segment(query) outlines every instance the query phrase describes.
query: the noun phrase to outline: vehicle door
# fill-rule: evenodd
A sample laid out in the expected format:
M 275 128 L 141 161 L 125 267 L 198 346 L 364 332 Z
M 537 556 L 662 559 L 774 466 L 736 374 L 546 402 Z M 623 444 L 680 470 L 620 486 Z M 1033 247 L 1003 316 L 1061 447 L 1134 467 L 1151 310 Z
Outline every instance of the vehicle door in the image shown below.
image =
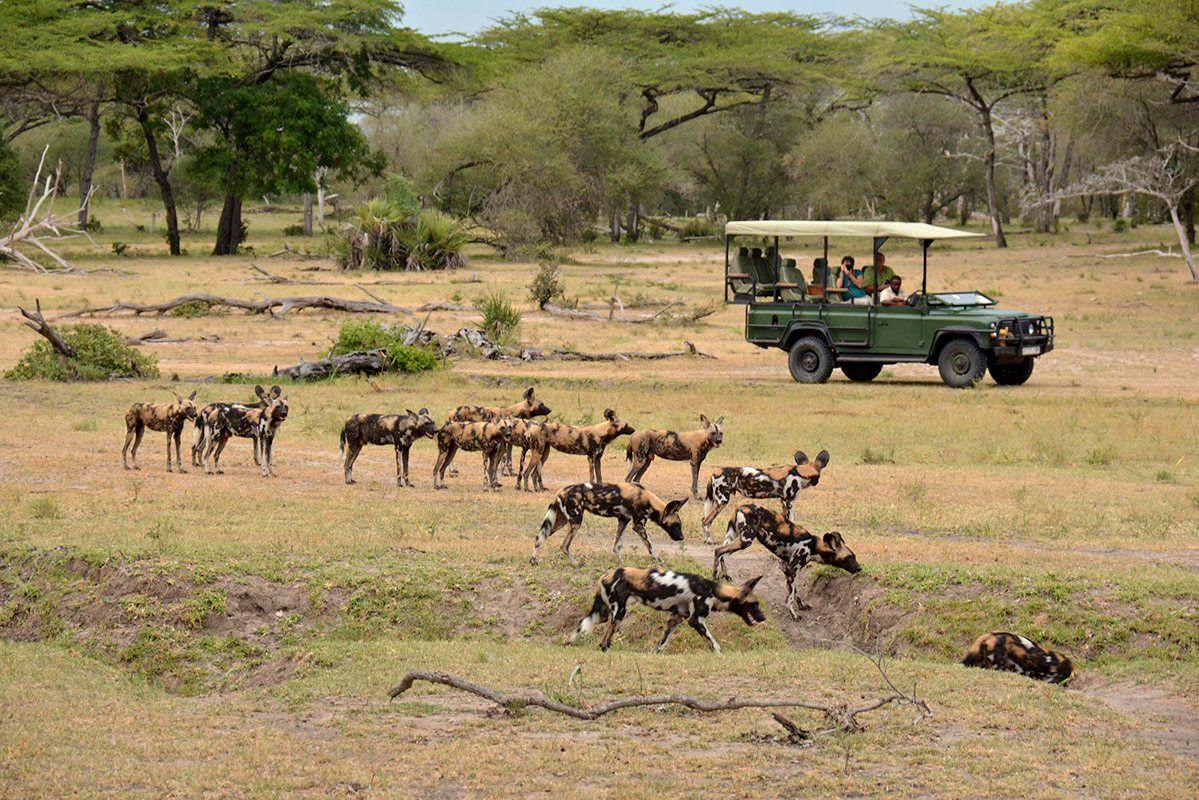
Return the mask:
M 905 306 L 880 306 L 876 307 L 871 319 L 872 323 L 872 334 L 871 338 L 872 350 L 881 353 L 900 355 L 922 355 L 928 352 L 924 322 L 921 310 Z
M 822 318 L 828 327 L 834 348 L 850 350 L 871 345 L 871 319 L 875 310 L 872 306 L 830 303 L 822 307 Z

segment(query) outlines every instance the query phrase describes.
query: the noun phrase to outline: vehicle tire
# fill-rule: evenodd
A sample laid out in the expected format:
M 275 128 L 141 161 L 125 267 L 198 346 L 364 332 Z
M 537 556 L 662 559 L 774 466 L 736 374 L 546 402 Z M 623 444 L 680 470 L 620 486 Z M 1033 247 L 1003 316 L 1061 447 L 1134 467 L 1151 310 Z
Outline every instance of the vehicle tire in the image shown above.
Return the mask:
M 945 344 L 940 353 L 938 360 L 939 371 L 944 383 L 953 388 L 966 388 L 974 385 L 982 378 L 986 370 L 986 358 L 984 352 L 974 341 L 964 338 L 956 338 Z
M 794 380 L 801 383 L 825 383 L 831 375 L 834 365 L 833 353 L 827 342 L 822 338 L 815 336 L 808 336 L 800 339 L 793 344 L 789 353 L 788 364 L 790 372 Z
M 1019 362 L 1010 364 L 997 364 L 989 366 L 989 372 L 998 385 L 1022 385 L 1028 380 L 1033 371 L 1035 359 L 1028 357 Z
M 856 382 L 867 382 L 871 381 L 881 373 L 882 368 L 882 364 L 860 363 L 848 363 L 840 365 L 840 368 L 848 380 Z

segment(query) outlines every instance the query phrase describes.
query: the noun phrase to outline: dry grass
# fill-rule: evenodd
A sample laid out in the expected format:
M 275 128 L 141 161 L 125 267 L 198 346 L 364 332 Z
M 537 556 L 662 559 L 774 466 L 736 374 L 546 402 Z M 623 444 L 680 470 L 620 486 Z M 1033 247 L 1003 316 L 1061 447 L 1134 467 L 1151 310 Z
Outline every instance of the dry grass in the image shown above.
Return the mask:
M 368 796 L 581 796 L 652 791 L 714 795 L 1133 796 L 1150 784 L 1161 797 L 1183 796 L 1198 777 L 1195 758 L 1145 739 L 1156 723 L 1116 713 L 1099 698 L 1112 681 L 1146 681 L 1174 698 L 1199 690 L 1198 628 L 1199 424 L 1198 291 L 1184 284 L 1177 261 L 1095 257 L 1154 244 L 1169 232 L 1145 227 L 1121 236 L 1079 226 L 1057 237 L 1019 237 L 1013 249 L 934 247 L 930 280 L 935 286 L 990 290 L 1007 306 L 1056 315 L 1059 349 L 1042 360 L 1028 386 L 952 392 L 926 367 L 892 366 L 873 385 L 798 386 L 787 375 L 783 354 L 744 344 L 739 307 L 726 307 L 697 324 L 632 326 L 567 321 L 522 307 L 526 345 L 661 351 L 688 339 L 719 360 L 629 364 L 499 363 L 464 359 L 435 374 L 286 386 L 292 413 L 276 444 L 279 479 L 260 480 L 244 441 L 230 443 L 224 476 L 165 473 L 162 434 L 146 433 L 137 473 L 119 468 L 125 407 L 198 387 L 198 401 L 251 398 L 250 386 L 207 382 L 229 371 L 258 375 L 328 349 L 342 318 L 332 314 L 116 318 L 109 323 L 130 335 L 161 327 L 172 337 L 219 335 L 220 341 L 156 345 L 163 381 L 64 385 L 0 384 L 0 631 L 28 608 L 46 616 L 39 643 L 0 644 L 0 794 L 335 796 L 369 785 Z M 534 687 L 585 702 L 642 690 L 858 697 L 879 690 L 868 663 L 837 651 L 792 648 L 797 634 L 768 606 L 769 626 L 750 632 L 727 619 L 716 629 L 727 654 L 712 658 L 688 631 L 662 657 L 644 653 L 661 621 L 638 609 L 612 654 L 554 644 L 585 604 L 589 581 L 610 566 L 611 525 L 591 521 L 576 546 L 585 566 L 571 571 L 554 549 L 537 569 L 524 563 L 549 496 L 482 492 L 477 455 L 460 455 L 461 474 L 444 493 L 429 489 L 434 448 L 426 441 L 412 448 L 413 489 L 396 489 L 392 453 L 370 448 L 355 465 L 356 486 L 343 485 L 336 443 L 341 422 L 352 413 L 428 406 L 439 419 L 459 403 L 511 403 L 530 383 L 563 421 L 594 422 L 609 405 L 636 426 L 694 429 L 699 413 L 726 416 L 726 442 L 709 463 L 784 463 L 795 449 L 833 453 L 825 479 L 801 500 L 798 518 L 812 530 L 841 530 L 866 571 L 817 579 L 900 614 L 896 677 L 933 703 L 937 718 L 913 728 L 902 712 L 874 722 L 867 733 L 795 750 L 746 738 L 774 727 L 762 713 L 709 718 L 642 711 L 591 727 L 534 713 L 511 720 L 485 716 L 473 701 L 432 691 L 386 706 L 385 689 L 409 667 L 448 669 L 507 688 Z M 139 564 L 205 586 L 223 574 L 302 583 L 313 597 L 436 582 L 429 595 L 365 608 L 360 619 L 326 621 L 280 637 L 278 656 L 301 665 L 290 680 L 257 689 L 179 696 L 77 630 L 62 608 L 86 603 L 98 584 L 71 573 L 29 571 L 57 546 L 94 564 Z M 299 271 L 311 263 L 262 257 L 277 248 L 288 215 L 252 217 L 253 256 L 208 260 L 206 239 L 188 241 L 192 256 L 172 263 L 154 237 L 129 230 L 140 212 L 101 207 L 102 244 L 132 241 L 133 258 L 71 246 L 82 266 L 122 271 L 74 278 L 0 271 L 0 367 L 11 365 L 33 338 L 12 307 L 40 298 L 47 312 L 203 291 L 234 296 L 318 294 L 357 297 L 356 281 L 399 306 L 474 297 L 494 289 L 522 299 L 537 266 L 498 262 L 482 254 L 459 273 L 383 276 Z M 719 257 L 716 245 L 647 245 L 582 252 L 562 269 L 568 295 L 592 302 L 619 292 L 698 306 L 719 296 Z M 1060 690 L 1011 676 L 956 669 L 951 657 L 979 632 L 1016 628 L 1067 650 L 1080 664 L 1079 690 Z M 689 542 L 664 550 L 673 566 L 707 565 L 696 504 L 684 510 Z M 684 496 L 690 483 L 686 465 L 657 462 L 645 479 L 662 496 Z M 555 453 L 545 468 L 551 489 L 583 478 L 583 459 Z M 730 560 L 737 578 L 763 568 L 770 602 L 781 579 L 767 560 L 747 554 Z M 248 281 L 250 260 L 276 273 L 331 285 L 272 286 Z M 428 325 L 440 332 L 479 322 L 474 312 L 435 312 Z M 605 477 L 624 477 L 623 441 L 604 460 Z M 916 253 L 895 245 L 889 259 L 910 279 Z M 508 574 L 520 590 L 500 603 L 489 594 Z M 153 598 L 132 598 L 135 610 L 156 621 Z M 218 664 L 212 642 L 184 654 Z M 639 543 L 627 542 L 626 560 L 643 564 Z M 582 665 L 583 688 L 566 683 L 575 665 Z M 479 625 L 446 624 L 445 616 L 483 619 Z M 171 618 L 208 612 L 170 607 Z

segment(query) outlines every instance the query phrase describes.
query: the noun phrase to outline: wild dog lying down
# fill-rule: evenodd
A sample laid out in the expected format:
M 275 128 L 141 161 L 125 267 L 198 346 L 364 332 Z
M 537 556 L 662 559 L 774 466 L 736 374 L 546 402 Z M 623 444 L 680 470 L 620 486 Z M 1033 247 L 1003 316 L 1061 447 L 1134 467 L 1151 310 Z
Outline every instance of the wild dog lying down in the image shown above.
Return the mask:
M 505 416 L 517 420 L 526 420 L 540 416 L 549 416 L 551 409 L 535 397 L 534 387 L 529 387 L 522 396 L 522 401 L 506 407 L 460 406 L 453 411 L 449 417 L 449 422 L 476 422 L 497 421 Z M 505 448 L 503 470 L 502 474 L 506 476 L 521 476 L 512 467 L 512 444 L 522 444 L 516 439 Z
M 552 448 L 564 453 L 587 456 L 589 463 L 589 480 L 598 483 L 602 482 L 601 460 L 607 445 L 620 436 L 635 434 L 635 428 L 617 418 L 616 411 L 609 408 L 604 410 L 604 421 L 590 426 L 578 427 L 560 423 L 544 422 L 545 446 L 540 455 L 538 467 L 544 464 Z
M 146 429 L 160 432 L 165 431 L 167 435 L 167 466 L 168 472 L 172 471 L 171 446 L 173 440 L 175 447 L 175 461 L 179 472 L 184 473 L 181 457 L 181 435 L 187 420 L 196 418 L 196 408 L 193 400 L 198 392 L 194 392 L 186 398 L 175 393 L 176 403 L 135 403 L 126 413 L 125 418 L 127 433 L 122 453 L 122 458 L 125 469 L 130 469 L 126 456 L 132 442 L 132 469 L 140 469 L 136 460 L 136 454 Z
M 384 445 L 390 444 L 395 446 L 397 486 L 412 486 L 409 477 L 409 450 L 414 441 L 420 437 L 435 438 L 437 426 L 425 407 L 418 412 L 408 409 L 406 415 L 361 414 L 352 416 L 344 423 L 340 438 L 340 451 L 345 454 L 344 467 L 344 476 L 346 484 L 353 484 L 352 469 L 357 458 L 365 444 Z
M 263 477 L 274 475 L 273 464 L 273 441 L 278 430 L 287 418 L 289 411 L 288 403 L 279 386 L 274 386 L 269 393 L 260 392 L 264 404 L 260 407 L 236 404 L 222 405 L 215 411 L 206 427 L 204 437 L 207 444 L 204 454 L 205 469 L 208 474 L 221 474 L 219 459 L 229 439 L 234 436 L 256 439 L 261 456 L 261 473 Z
M 783 513 L 792 520 L 793 505 L 801 490 L 818 484 L 823 469 L 827 467 L 831 456 L 823 449 L 812 463 L 802 450 L 794 454 L 795 466 L 774 466 L 763 469 L 748 467 L 728 467 L 720 469 L 712 474 L 707 485 L 705 496 L 704 516 L 702 521 L 705 543 L 711 544 L 711 522 L 736 493 L 752 499 L 781 498 Z
M 618 525 L 613 549 L 619 563 L 621 559 L 620 549 L 625 530 L 631 521 L 635 533 L 642 539 L 651 557 L 660 561 L 646 532 L 646 521 L 651 520 L 665 531 L 672 540 L 680 541 L 684 539 L 679 510 L 687 503 L 687 498 L 665 502 L 638 484 L 632 483 L 599 484 L 583 483 L 564 487 L 549 505 L 536 539 L 530 562 L 536 565 L 540 548 L 547 538 L 566 524 L 570 526 L 561 548 L 572 564 L 576 563 L 570 551 L 570 546 L 583 520 L 584 512 L 590 512 L 598 516 L 618 518 Z
M 433 470 L 433 482 L 435 490 L 443 488 L 445 475 L 459 449 L 467 451 L 483 453 L 484 490 L 500 488 L 496 473 L 505 448 L 511 442 L 513 422 L 510 418 L 502 418 L 495 422 L 446 422 L 436 434 L 439 451 Z
M 698 479 L 700 468 L 709 451 L 721 446 L 723 438 L 723 415 L 713 422 L 701 413 L 700 418 L 703 429 L 681 433 L 665 430 L 641 429 L 631 436 L 626 452 L 626 463 L 628 470 L 625 480 L 637 482 L 641 480 L 655 457 L 677 461 L 690 461 L 692 476 L 692 497 L 699 500 Z
M 194 424 L 192 454 L 192 465 L 197 466 L 204 466 L 204 455 L 209 446 L 207 432 L 221 410 L 239 406 L 245 408 L 265 408 L 269 400 L 268 394 L 262 386 L 255 386 L 255 392 L 259 399 L 257 402 L 244 404 L 219 402 L 209 403 L 198 410 Z M 247 437 L 252 439 L 254 465 L 260 465 L 260 443 L 257 436 L 257 431 L 255 427 Z
M 799 597 L 796 580 L 800 570 L 812 560 L 856 573 L 861 570 L 854 554 L 845 544 L 840 532 L 830 532 L 818 537 L 790 521 L 781 513 L 752 504 L 743 504 L 738 507 L 729 523 L 723 545 L 716 548 L 714 554 L 713 577 L 728 575 L 725 559 L 726 555 L 748 548 L 756 538 L 778 558 L 788 586 L 787 608 L 795 620 L 799 618 L 799 610 L 808 608 Z
M 707 618 L 713 611 L 724 611 L 737 615 L 751 627 L 766 619 L 752 591 L 762 576 L 755 577 L 738 587 L 727 584 L 720 584 L 697 575 L 652 569 L 617 568 L 601 578 L 590 613 L 582 619 L 576 630 L 569 638 L 568 643 L 573 644 L 579 635 L 590 632 L 596 625 L 609 620 L 609 626 L 600 643 L 601 650 L 607 651 L 631 601 L 639 601 L 647 606 L 670 614 L 665 631 L 653 652 L 662 652 L 680 622 L 686 621 L 707 640 L 714 652 L 720 652 L 720 647 L 706 625 Z
M 1046 682 L 1060 684 L 1069 679 L 1074 670 L 1070 659 L 1053 651 L 1044 649 L 1025 637 L 1007 632 L 992 632 L 981 636 L 974 642 L 962 662 L 964 666 L 1015 672 Z

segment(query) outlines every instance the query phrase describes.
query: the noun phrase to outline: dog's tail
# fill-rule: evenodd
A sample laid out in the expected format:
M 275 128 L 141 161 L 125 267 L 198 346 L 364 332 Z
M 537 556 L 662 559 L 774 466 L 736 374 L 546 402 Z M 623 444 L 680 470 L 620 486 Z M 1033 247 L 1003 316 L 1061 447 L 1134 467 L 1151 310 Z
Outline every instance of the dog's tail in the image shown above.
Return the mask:
M 608 594 L 613 573 L 608 573 L 600 581 L 589 613 L 580 622 L 574 633 L 569 637 L 569 643 L 573 643 L 579 635 L 589 633 L 598 625 L 608 621 L 611 615 L 611 611 L 608 598 Z
M 339 452 L 344 455 L 347 439 L 347 433 L 346 428 L 344 425 L 340 435 Z
M 205 445 L 206 423 L 205 416 L 201 414 L 196 417 L 194 421 L 192 455 L 192 466 L 198 466 L 202 463 L 199 457 L 202 453 Z

